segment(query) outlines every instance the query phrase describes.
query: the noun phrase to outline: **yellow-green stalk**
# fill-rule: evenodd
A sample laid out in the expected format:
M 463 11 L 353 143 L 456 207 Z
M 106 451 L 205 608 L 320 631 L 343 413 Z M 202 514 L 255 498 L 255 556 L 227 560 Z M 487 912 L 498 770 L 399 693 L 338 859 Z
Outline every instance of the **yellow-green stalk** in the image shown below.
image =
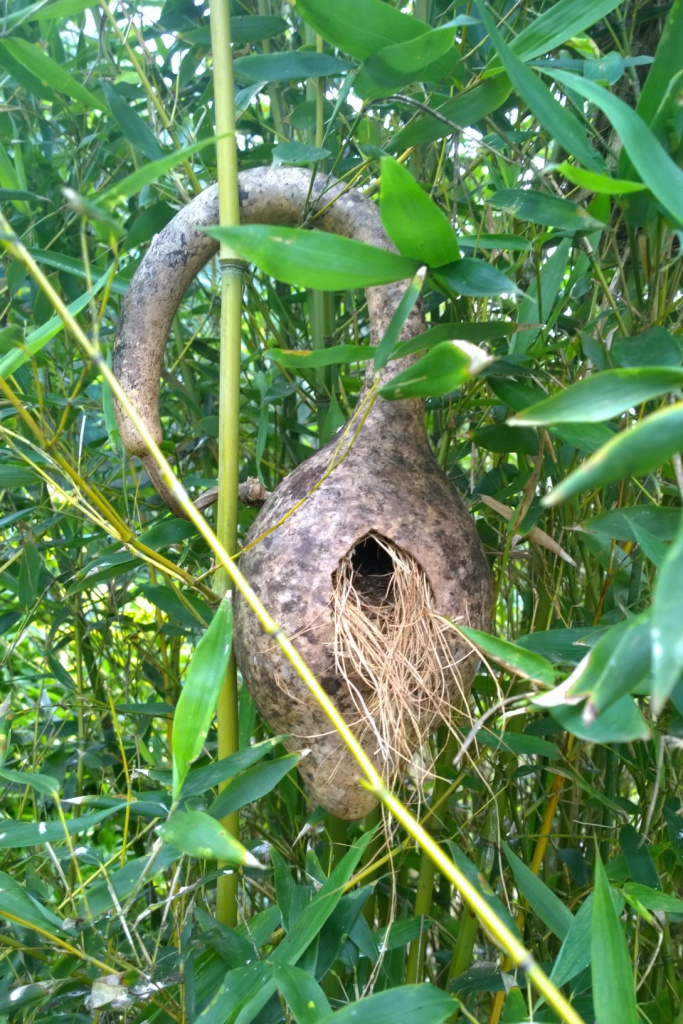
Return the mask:
M 239 398 L 241 355 L 242 279 L 245 264 L 223 243 L 219 253 L 221 273 L 221 303 L 219 410 L 219 428 L 217 537 L 229 555 L 234 555 L 237 545 L 237 491 L 239 475 Z M 219 205 L 219 225 L 234 226 L 240 223 L 235 114 L 229 0 L 210 0 L 210 17 L 213 63 L 214 111 L 217 140 L 217 170 Z M 236 664 L 233 655 L 230 660 L 224 685 L 219 698 L 217 712 L 218 757 L 224 758 L 237 751 L 239 744 Z M 237 922 L 237 872 L 219 876 L 217 884 L 217 917 L 220 922 L 232 926 Z M 222 594 L 227 590 L 229 579 L 226 569 L 220 566 L 215 578 L 215 589 Z M 236 838 L 239 830 L 238 812 L 233 812 L 221 822 Z

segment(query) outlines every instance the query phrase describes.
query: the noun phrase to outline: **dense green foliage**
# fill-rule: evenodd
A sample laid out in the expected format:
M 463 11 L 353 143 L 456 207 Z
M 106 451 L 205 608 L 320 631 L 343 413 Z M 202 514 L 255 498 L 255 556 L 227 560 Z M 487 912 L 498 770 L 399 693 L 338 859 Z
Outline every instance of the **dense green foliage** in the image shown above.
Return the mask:
M 683 1021 L 683 822 L 678 753 L 683 735 L 682 313 L 683 177 L 683 3 L 547 0 L 455 6 L 447 1 L 231 0 L 241 167 L 293 163 L 330 172 L 379 201 L 384 221 L 409 270 L 429 266 L 422 293 L 430 331 L 420 340 L 421 363 L 383 395 L 423 394 L 433 451 L 476 516 L 496 582 L 495 636 L 471 633 L 484 658 L 457 743 L 442 728 L 431 743 L 437 774 L 417 804 L 415 779 L 406 776 L 400 794 L 588 1022 Z M 225 652 L 226 622 L 215 628 L 210 551 L 190 523 L 171 517 L 118 441 L 109 387 L 60 322 L 14 243 L 18 239 L 108 359 L 125 288 L 151 237 L 216 174 L 208 7 L 179 0 L 157 7 L 78 0 L 8 1 L 0 41 L 0 189 L 6 257 L 0 279 L 1 591 L 0 793 L 0 1020 L 50 1024 L 119 1019 L 210 1024 L 289 1021 L 316 1024 L 337 1010 L 341 1022 L 556 1021 L 429 860 L 398 828 L 376 829 L 377 820 L 342 827 L 308 805 L 294 764 L 240 690 L 240 752 L 218 763 L 212 723 L 198 709 Z M 368 357 L 364 293 L 347 288 L 327 298 L 305 288 L 331 287 L 315 247 L 287 257 L 254 232 L 244 235 L 245 254 L 279 271 L 284 284 L 256 271 L 245 286 L 241 390 L 241 471 L 272 487 L 351 414 Z M 218 435 L 218 270 L 209 266 L 193 285 L 174 324 L 163 381 L 165 447 L 194 496 L 215 483 Z M 215 920 L 216 854 L 240 867 L 240 924 L 233 930 Z M 188 688 L 171 764 L 172 714 L 185 680 Z M 240 810 L 240 847 L 215 820 Z M 477 365 L 454 339 L 480 346 Z M 400 351 L 389 337 L 375 365 Z M 255 513 L 240 510 L 242 537 Z

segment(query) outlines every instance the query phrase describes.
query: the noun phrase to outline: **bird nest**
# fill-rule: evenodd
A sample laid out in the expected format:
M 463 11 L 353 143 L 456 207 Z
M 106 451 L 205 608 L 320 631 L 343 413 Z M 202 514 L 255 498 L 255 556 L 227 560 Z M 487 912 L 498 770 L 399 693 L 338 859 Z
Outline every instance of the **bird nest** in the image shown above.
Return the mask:
M 384 775 L 390 780 L 423 744 L 438 721 L 449 722 L 453 711 L 452 695 L 459 695 L 461 688 L 456 663 L 447 639 L 448 626 L 436 610 L 433 592 L 424 570 L 411 555 L 373 531 L 360 540 L 340 562 L 333 575 L 332 613 L 334 626 L 333 654 L 336 674 L 345 682 L 359 716 L 355 729 L 366 747 L 375 742 L 375 752 L 384 764 Z

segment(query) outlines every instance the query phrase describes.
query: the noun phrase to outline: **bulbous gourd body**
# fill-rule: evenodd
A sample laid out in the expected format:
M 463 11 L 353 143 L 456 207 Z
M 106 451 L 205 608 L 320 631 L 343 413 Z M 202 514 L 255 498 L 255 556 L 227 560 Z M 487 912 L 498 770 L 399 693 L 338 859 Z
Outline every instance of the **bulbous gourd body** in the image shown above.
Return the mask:
M 239 565 L 259 598 L 299 649 L 382 773 L 389 767 L 352 695 L 369 689 L 367 681 L 341 672 L 331 596 L 342 565 L 349 565 L 369 537 L 406 556 L 429 590 L 431 612 L 479 629 L 488 626 L 491 606 L 491 586 L 487 564 L 472 518 L 429 450 L 420 401 L 370 402 L 371 372 L 360 400 L 370 407 L 358 429 L 339 435 L 290 474 L 271 495 L 252 526 Z M 119 324 L 112 366 L 127 396 L 157 443 L 162 439 L 158 407 L 163 352 L 174 315 L 189 284 L 219 245 L 200 229 L 218 222 L 217 189 L 212 187 L 179 212 L 154 241 L 131 282 Z M 359 769 L 308 690 L 284 658 L 273 637 L 267 636 L 239 594 L 235 598 L 235 650 L 240 670 L 260 712 L 276 733 L 286 734 L 288 748 L 309 750 L 299 765 L 314 800 L 340 818 L 357 819 L 374 806 L 375 798 L 358 785 Z M 297 224 L 308 214 L 315 227 L 392 250 L 373 203 L 329 180 L 293 168 L 259 168 L 239 174 L 241 215 L 244 223 Z M 477 664 L 470 648 L 452 631 L 447 635 L 444 677 L 450 704 L 463 703 Z M 181 515 L 183 510 L 132 422 L 115 402 L 121 439 L 129 452 L 140 456 L 154 485 L 172 510 Z M 376 344 L 388 326 L 404 292 L 406 281 L 366 289 L 372 341 Z M 416 740 L 434 723 L 432 713 L 416 711 L 406 733 Z M 425 330 L 421 310 L 416 307 L 406 321 L 401 338 L 411 338 Z M 394 362 L 383 374 L 387 377 L 402 367 Z

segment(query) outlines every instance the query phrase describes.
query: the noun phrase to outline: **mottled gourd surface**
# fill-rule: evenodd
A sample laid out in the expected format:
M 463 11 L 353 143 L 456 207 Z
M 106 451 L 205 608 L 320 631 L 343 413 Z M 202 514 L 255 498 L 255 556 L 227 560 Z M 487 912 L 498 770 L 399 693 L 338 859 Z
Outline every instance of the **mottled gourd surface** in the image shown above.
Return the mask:
M 488 566 L 471 515 L 430 452 L 420 401 L 386 402 L 369 391 L 374 383 L 369 369 L 360 402 L 373 399 L 361 426 L 342 432 L 290 474 L 271 495 L 252 526 L 239 565 L 258 596 L 297 646 L 382 773 L 385 767 L 374 736 L 362 722 L 334 657 L 335 639 L 331 597 L 340 564 L 354 554 L 369 535 L 383 539 L 410 556 L 427 578 L 436 611 L 456 622 L 484 629 L 489 623 L 492 596 Z M 180 211 L 152 243 L 129 288 L 117 334 L 113 366 L 128 397 L 157 441 L 162 437 L 159 415 L 159 381 L 168 332 L 185 290 L 207 260 L 217 251 L 217 243 L 200 230 L 218 222 L 217 190 L 213 186 Z M 240 670 L 258 708 L 275 733 L 286 734 L 288 749 L 309 751 L 298 766 L 309 787 L 312 800 L 339 817 L 352 820 L 369 812 L 376 799 L 358 785 L 359 768 L 273 639 L 265 634 L 239 593 L 235 597 L 235 650 Z M 297 224 L 303 219 L 314 227 L 392 250 L 375 204 L 319 174 L 313 181 L 305 169 L 257 168 L 239 174 L 241 214 L 244 223 Z M 450 703 L 464 705 L 477 663 L 469 647 L 452 631 L 446 641 L 455 670 L 447 672 Z M 376 345 L 388 326 L 408 283 L 399 282 L 366 289 L 372 341 Z M 118 428 L 128 451 L 141 457 L 153 483 L 173 511 L 183 514 L 173 491 L 158 470 L 133 424 L 117 405 Z M 407 319 L 401 337 L 411 338 L 425 330 L 423 314 L 417 306 Z M 384 369 L 381 379 L 388 379 L 407 364 L 403 360 Z

